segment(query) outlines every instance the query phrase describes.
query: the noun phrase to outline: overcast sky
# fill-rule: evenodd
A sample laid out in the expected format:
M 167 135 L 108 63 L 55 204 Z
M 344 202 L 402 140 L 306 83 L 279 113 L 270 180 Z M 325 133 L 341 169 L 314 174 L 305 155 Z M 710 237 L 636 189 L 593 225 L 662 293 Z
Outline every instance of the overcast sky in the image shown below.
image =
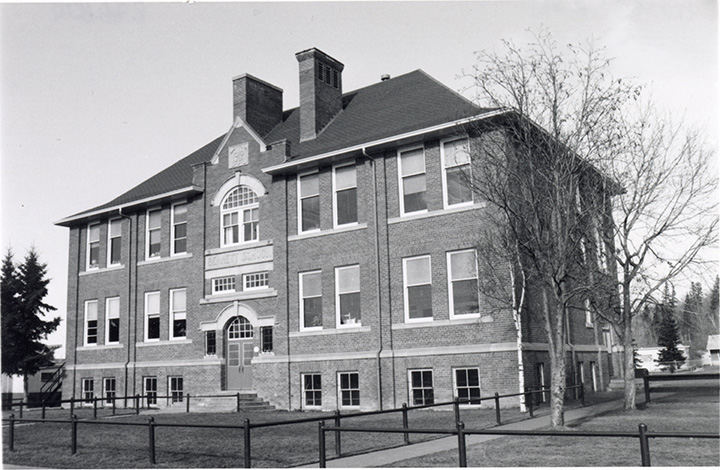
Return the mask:
M 595 38 L 614 58 L 613 74 L 651 85 L 656 101 L 706 129 L 715 146 L 718 141 L 718 16 L 716 0 L 656 0 L 648 1 L 386 2 L 303 3 L 248 3 L 0 4 L 0 128 L 2 248 L 12 247 L 18 262 L 34 243 L 52 278 L 48 300 L 64 318 L 66 305 L 68 229 L 54 226 L 53 222 L 112 199 L 225 132 L 232 122 L 231 78 L 247 72 L 284 89 L 284 108 L 298 106 L 298 67 L 294 53 L 316 46 L 345 64 L 343 86 L 346 92 L 377 82 L 382 74 L 398 75 L 420 68 L 457 91 L 467 84 L 456 77 L 473 66 L 475 50 L 499 50 L 501 38 L 527 43 L 526 30 L 546 26 L 561 44 Z M 64 325 L 49 341 L 56 344 L 64 343 Z

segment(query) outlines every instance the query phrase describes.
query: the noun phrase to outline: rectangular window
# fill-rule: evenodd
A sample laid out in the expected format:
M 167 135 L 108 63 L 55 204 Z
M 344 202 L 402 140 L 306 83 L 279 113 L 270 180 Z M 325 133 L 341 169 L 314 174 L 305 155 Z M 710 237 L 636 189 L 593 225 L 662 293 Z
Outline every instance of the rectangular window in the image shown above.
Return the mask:
M 322 404 L 322 387 L 321 374 L 302 374 L 303 392 L 303 402 L 304 408 L 321 408 Z
M 97 309 L 98 305 L 98 300 L 85 301 L 85 346 L 97 345 L 98 339 L 98 313 Z
M 334 168 L 334 179 L 333 177 L 334 189 L 335 226 L 340 226 L 358 223 L 356 167 L 353 165 L 340 167 Z
M 173 220 L 172 223 L 173 230 L 172 237 L 173 241 L 172 248 L 172 255 L 187 253 L 187 204 L 182 204 L 177 204 L 173 206 L 172 215 Z
M 419 257 L 403 259 L 405 315 L 406 321 L 421 321 L 432 320 L 432 297 L 431 274 L 431 261 L 430 256 L 421 256 Z
M 590 299 L 586 298 L 584 302 L 585 322 L 585 326 L 588 328 L 593 328 L 594 326 L 593 318 L 593 314 L 591 306 Z
M 261 336 L 261 351 L 265 353 L 272 352 L 273 350 L 273 326 L 264 326 L 260 328 Z
M 120 311 L 120 297 L 115 297 L 106 299 L 106 308 L 105 313 L 106 319 L 105 332 L 106 336 L 105 340 L 106 344 L 119 343 Z
M 122 220 L 120 219 L 116 219 L 109 222 L 108 231 L 108 266 L 117 265 L 121 264 L 121 248 Z
M 81 378 L 81 392 L 83 401 L 83 405 L 88 406 L 92 406 L 94 397 L 94 378 Z
M 454 375 L 455 397 L 459 398 L 462 403 L 473 405 L 481 405 L 481 399 L 480 401 L 481 394 L 479 376 L 479 369 L 477 368 L 454 369 Z
M 145 341 L 160 340 L 160 292 L 150 292 L 145 294 Z
M 170 338 L 173 339 L 186 338 L 186 289 L 170 290 L 170 305 L 171 325 Z
M 170 399 L 170 402 L 173 403 L 183 402 L 183 377 L 174 377 L 170 376 L 172 377 L 168 377 L 168 387 Z
M 247 242 L 250 241 L 257 241 L 259 236 L 258 234 L 259 218 L 259 208 L 250 208 L 243 210 L 243 225 L 244 237 L 243 241 Z
M 479 303 L 478 280 L 476 254 L 475 250 L 464 250 L 456 252 L 450 252 L 447 254 L 448 266 L 449 301 L 450 313 L 451 318 L 455 316 L 465 316 L 475 314 L 479 314 Z
M 592 391 L 595 392 L 598 390 L 597 377 L 597 365 L 595 361 L 590 361 L 591 376 L 592 384 Z
M 424 151 L 423 148 L 416 149 L 400 152 L 399 157 L 399 171 L 401 182 L 401 215 L 427 210 L 426 195 L 426 181 Z
M 359 375 L 357 372 L 342 372 L 338 374 L 340 401 L 341 407 L 360 407 Z
M 209 330 L 205 332 L 205 355 L 212 356 L 216 356 L 216 330 Z
M 443 181 L 444 185 L 444 201 L 446 207 L 462 204 L 472 203 L 473 197 L 471 173 L 471 160 L 468 145 L 468 139 L 462 138 L 443 142 L 441 147 L 442 151 L 442 159 L 444 167 Z
M 151 210 L 147 212 L 147 223 L 146 238 L 147 252 L 146 254 L 147 258 L 160 257 L 161 241 L 161 210 Z
M 226 276 L 228 277 L 214 278 L 212 281 L 212 290 L 213 294 L 224 293 L 231 293 L 235 292 L 236 284 L 236 280 L 235 276 Z
M 93 224 L 88 227 L 88 237 L 87 260 L 87 269 L 95 269 L 99 268 L 100 244 L 100 224 Z
M 584 362 L 578 360 L 577 364 L 576 375 L 577 373 L 576 383 L 577 385 L 584 384 L 585 382 L 584 366 Z M 577 395 L 577 390 L 576 393 Z
M 255 273 L 247 274 L 243 275 L 243 290 L 249 290 L 263 289 L 268 287 L 268 283 L 269 279 L 267 272 L 263 272 L 259 273 Z
M 103 379 L 103 396 L 105 400 L 105 404 L 111 406 L 116 396 L 116 379 L 113 377 L 107 377 Z
M 300 233 L 320 229 L 320 208 L 319 185 L 319 173 L 313 173 L 299 177 L 299 211 L 300 215 L 299 220 L 300 225 L 299 229 Z
M 603 329 L 603 342 L 605 347 L 609 350 L 612 348 L 612 338 L 611 333 L 609 329 Z
M 299 277 L 300 303 L 300 316 L 301 330 L 306 329 L 322 329 L 322 300 L 321 271 L 313 271 L 315 272 L 300 273 Z
M 336 288 L 336 301 L 337 323 L 338 327 L 343 326 L 361 326 L 360 287 L 360 274 L 359 265 L 335 268 Z
M 433 378 L 432 370 L 409 370 L 409 391 L 410 401 L 413 406 L 422 405 L 429 405 L 434 403 Z
M 41 381 L 42 383 L 46 383 L 53 379 L 54 373 L 52 372 L 41 372 Z
M 143 377 L 143 397 L 146 399 L 146 406 L 157 405 L 157 377 Z

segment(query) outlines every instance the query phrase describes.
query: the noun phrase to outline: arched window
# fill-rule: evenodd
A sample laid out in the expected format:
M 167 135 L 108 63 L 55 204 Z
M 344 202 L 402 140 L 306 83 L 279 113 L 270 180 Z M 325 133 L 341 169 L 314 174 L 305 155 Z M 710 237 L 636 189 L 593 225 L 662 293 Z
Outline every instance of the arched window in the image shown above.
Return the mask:
M 230 191 L 225 197 L 221 206 L 221 245 L 225 246 L 258 240 L 258 223 L 259 219 L 258 196 L 252 189 L 247 186 L 241 185 Z
M 227 330 L 228 332 L 228 339 L 234 339 L 253 338 L 253 328 L 251 323 L 244 317 L 238 316 L 230 323 Z

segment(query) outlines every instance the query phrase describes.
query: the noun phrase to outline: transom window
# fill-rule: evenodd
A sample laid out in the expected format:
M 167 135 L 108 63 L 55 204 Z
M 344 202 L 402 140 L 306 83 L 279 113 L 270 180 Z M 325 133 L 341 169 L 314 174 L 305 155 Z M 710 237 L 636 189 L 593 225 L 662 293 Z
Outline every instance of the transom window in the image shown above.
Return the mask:
M 258 241 L 259 215 L 258 196 L 252 189 L 247 186 L 242 185 L 237 187 L 228 193 L 221 206 L 222 244 L 224 246 L 253 241 Z
M 470 154 L 468 148 L 468 140 L 464 138 L 442 142 L 442 157 L 444 170 L 443 181 L 445 186 L 444 197 L 445 205 L 450 206 L 468 203 L 472 203 L 473 198 L 472 191 L 472 186 L 470 158 Z
M 213 293 L 228 293 L 235 292 L 236 286 L 236 280 L 235 276 L 229 276 L 225 277 L 215 278 L 212 281 L 212 287 Z
M 253 328 L 251 324 L 245 317 L 239 316 L 232 321 L 228 327 L 228 339 L 236 339 L 253 338 Z
M 268 283 L 269 279 L 267 272 L 261 272 L 257 273 L 252 273 L 243 275 L 243 289 L 248 290 L 263 289 L 268 287 Z
M 478 281 L 476 255 L 475 250 L 465 250 L 461 251 L 448 253 L 449 291 L 449 299 L 451 316 L 459 316 L 479 313 L 479 304 Z

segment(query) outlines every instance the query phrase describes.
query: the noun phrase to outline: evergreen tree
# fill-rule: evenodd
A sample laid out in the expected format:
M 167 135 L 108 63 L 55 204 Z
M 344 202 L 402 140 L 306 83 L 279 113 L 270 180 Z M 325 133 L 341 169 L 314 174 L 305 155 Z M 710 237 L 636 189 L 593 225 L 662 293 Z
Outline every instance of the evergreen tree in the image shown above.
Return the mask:
M 706 317 L 708 325 L 707 334 L 720 334 L 720 276 L 716 276 L 716 278 L 712 289 L 710 293 L 709 304 Z
M 685 360 L 684 356 L 677 348 L 680 340 L 678 332 L 678 327 L 673 314 L 668 314 L 663 317 L 660 331 L 658 339 L 658 344 L 663 347 L 656 361 L 660 366 L 662 370 L 669 370 L 673 372 L 683 364 Z
M 707 339 L 704 324 L 705 322 L 703 308 L 703 301 L 702 286 L 700 282 L 692 282 L 690 291 L 686 295 L 681 314 L 680 333 L 683 343 L 689 346 L 692 355 L 705 348 L 705 343 Z
M 49 281 L 46 277 L 46 264 L 40 263 L 35 249 L 31 248 L 24 260 L 16 269 L 14 265 L 12 251 L 8 251 L 3 261 L 2 272 L 2 309 L 0 317 L 2 318 L 2 372 L 9 375 L 23 375 L 24 388 L 27 395 L 27 377 L 36 373 L 42 367 L 52 365 L 53 351 L 41 341 L 57 328 L 60 321 L 59 317 L 46 321 L 42 319 L 46 314 L 57 309 L 42 301 L 48 292 L 47 287 Z

